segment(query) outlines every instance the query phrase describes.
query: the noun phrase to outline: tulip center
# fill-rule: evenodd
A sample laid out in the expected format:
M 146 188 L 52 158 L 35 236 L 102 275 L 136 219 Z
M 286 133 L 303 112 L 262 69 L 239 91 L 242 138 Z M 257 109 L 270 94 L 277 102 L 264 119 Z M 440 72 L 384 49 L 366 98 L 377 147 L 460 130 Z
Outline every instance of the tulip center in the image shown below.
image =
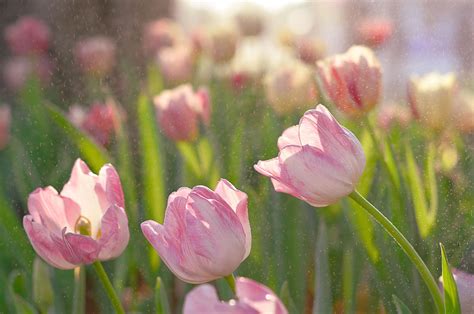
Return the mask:
M 82 235 L 91 236 L 91 224 L 90 220 L 83 216 L 79 216 L 79 217 L 76 221 L 74 231 Z

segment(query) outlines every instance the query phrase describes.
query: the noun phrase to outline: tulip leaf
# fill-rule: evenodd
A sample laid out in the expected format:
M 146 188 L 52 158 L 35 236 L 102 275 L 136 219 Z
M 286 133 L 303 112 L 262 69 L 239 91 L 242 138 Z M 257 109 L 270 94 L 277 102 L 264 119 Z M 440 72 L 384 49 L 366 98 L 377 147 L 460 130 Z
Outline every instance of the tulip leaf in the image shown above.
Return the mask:
M 197 150 L 201 164 L 203 175 L 205 180 L 209 187 L 213 188 L 217 183 L 219 179 L 219 173 L 214 155 L 212 146 L 210 142 L 206 137 L 202 137 L 199 141 L 197 145 Z
M 315 294 L 313 302 L 313 314 L 322 313 L 332 313 L 331 279 L 329 265 L 329 246 L 326 222 L 324 221 L 324 217 L 321 217 L 320 220 L 316 245 L 315 256 Z
M 392 295 L 393 301 L 395 305 L 396 311 L 397 314 L 412 314 L 412 313 L 408 307 L 395 295 Z
M 447 259 L 444 246 L 440 243 L 441 254 L 442 260 L 442 279 L 443 281 L 444 295 L 445 313 L 454 314 L 461 314 L 461 310 L 457 288 L 457 286 L 453 276 L 451 272 L 449 263 Z
M 158 314 L 168 314 L 172 313 L 170 307 L 166 290 L 163 282 L 161 278 L 162 277 L 157 277 L 155 287 L 155 294 L 154 296 L 156 312 Z
M 26 293 L 26 280 L 24 275 L 18 271 L 13 271 L 9 277 L 9 287 L 8 292 L 10 301 L 12 302 L 15 309 L 16 313 L 29 314 L 38 313 L 34 306 L 24 299 L 23 295 Z
M 285 304 L 287 309 L 289 313 L 297 313 L 298 311 L 296 307 L 295 303 L 292 298 L 290 292 L 288 281 L 285 281 L 282 286 L 279 294 L 281 301 Z
M 54 294 L 50 274 L 49 266 L 38 257 L 36 257 L 33 264 L 33 299 L 35 303 L 42 313 L 47 313 L 50 308 L 53 304 L 54 298 Z
M 111 159 L 107 152 L 89 136 L 72 124 L 58 108 L 52 104 L 46 104 L 45 107 L 50 117 L 69 137 L 81 153 L 81 155 L 94 172 L 98 172 L 103 165 L 111 161 Z
M 197 178 L 201 178 L 202 174 L 202 170 L 199 159 L 198 153 L 194 143 L 186 142 L 178 142 L 176 145 L 184 161 L 187 168 L 191 171 L 193 176 Z
M 436 207 L 428 209 L 427 199 L 421 174 L 415 159 L 410 145 L 406 145 L 406 170 L 409 188 L 411 192 L 415 213 L 415 217 L 420 234 L 422 238 L 426 238 L 430 233 L 434 225 L 436 218 Z M 429 167 L 433 167 L 434 159 L 429 157 L 431 163 Z M 433 204 L 437 203 L 437 201 L 431 203 Z M 434 180 L 432 175 L 432 179 Z

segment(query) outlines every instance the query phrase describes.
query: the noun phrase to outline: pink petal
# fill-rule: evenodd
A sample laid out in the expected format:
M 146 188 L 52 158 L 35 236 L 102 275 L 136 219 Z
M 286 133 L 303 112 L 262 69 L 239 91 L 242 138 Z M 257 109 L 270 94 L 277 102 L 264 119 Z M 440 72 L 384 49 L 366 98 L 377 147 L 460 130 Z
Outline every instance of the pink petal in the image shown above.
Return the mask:
M 238 277 L 236 281 L 236 286 L 237 294 L 240 303 L 245 303 L 251 306 L 259 312 L 257 313 L 280 314 L 287 314 L 288 312 L 283 304 L 275 294 L 274 292 L 264 285 L 250 279 L 242 277 Z
M 99 181 L 103 188 L 105 192 L 106 196 L 106 200 L 102 200 L 101 203 L 105 203 L 110 206 L 111 205 L 117 205 L 118 207 L 125 208 L 124 197 L 122 188 L 120 178 L 117 172 L 114 167 L 110 164 L 106 164 L 100 169 L 99 176 Z
M 278 139 L 278 146 L 279 150 L 283 149 L 285 146 L 290 145 L 301 145 L 299 137 L 299 125 L 295 125 L 286 129 L 283 133 Z
M 72 269 L 77 266 L 67 261 L 62 255 L 57 243 L 51 238 L 55 236 L 44 226 L 34 220 L 33 216 L 29 215 L 25 215 L 23 219 L 23 225 L 30 241 L 34 249 L 39 256 L 48 263 L 54 267 L 61 269 Z
M 128 225 L 128 219 L 124 209 L 113 204 L 102 217 L 101 226 L 101 237 L 97 240 L 100 247 L 100 252 L 98 258 L 101 260 L 106 260 L 117 257 L 122 253 L 128 244 L 130 235 Z
M 65 246 L 60 248 L 63 256 L 68 262 L 78 265 L 84 264 L 88 264 L 92 263 L 98 259 L 98 255 L 100 248 L 98 244 L 95 240 L 88 236 L 83 235 L 74 233 L 67 233 L 63 229 L 63 239 Z
M 274 187 L 277 192 L 287 193 L 295 196 L 296 192 L 291 185 L 291 182 L 283 181 L 285 179 L 281 175 L 281 167 L 280 162 L 278 157 L 272 159 L 264 161 L 259 161 L 256 166 L 254 164 L 254 169 L 261 174 L 271 178 L 272 183 Z

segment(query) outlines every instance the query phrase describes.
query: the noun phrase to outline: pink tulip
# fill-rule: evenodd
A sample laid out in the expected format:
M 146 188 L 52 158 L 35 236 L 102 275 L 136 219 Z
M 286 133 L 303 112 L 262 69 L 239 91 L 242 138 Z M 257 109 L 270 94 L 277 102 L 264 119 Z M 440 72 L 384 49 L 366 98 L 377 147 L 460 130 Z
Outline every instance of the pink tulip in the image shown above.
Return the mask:
M 373 48 L 376 48 L 384 44 L 391 36 L 393 32 L 393 24 L 391 20 L 384 18 L 369 18 L 360 22 L 357 28 L 358 36 L 358 40 L 363 44 Z
M 474 275 L 454 268 L 451 271 L 455 280 L 458 292 L 459 300 L 461 307 L 462 313 L 474 313 Z M 442 276 L 440 279 L 442 285 Z
M 15 23 L 6 28 L 4 35 L 11 52 L 18 55 L 41 54 L 47 51 L 50 43 L 50 31 L 47 25 L 42 21 L 30 16 L 24 16 L 16 21 Z
M 344 54 L 333 56 L 321 61 L 317 62 L 318 76 L 320 80 L 322 89 L 325 91 L 326 95 L 341 111 L 350 116 L 355 117 L 362 115 L 371 110 L 379 101 L 381 95 L 382 77 L 380 64 L 372 50 L 366 47 L 360 46 L 353 46 Z
M 234 56 L 236 52 L 240 36 L 238 29 L 236 25 L 232 23 L 224 23 L 220 24 L 214 25 L 208 27 L 206 35 L 205 45 L 205 49 L 207 53 L 215 63 L 226 63 L 230 61 Z
M 305 37 L 301 38 L 295 39 L 294 43 L 294 47 L 293 47 L 296 52 L 296 54 L 300 60 L 309 65 L 314 66 L 317 61 L 323 58 L 326 52 L 326 48 L 324 43 L 318 39 L 310 38 L 306 38 Z
M 10 136 L 11 113 L 10 109 L 7 105 L 3 105 L 1 106 L 0 107 L 0 150 L 2 150 L 8 143 Z
M 157 251 L 170 270 L 180 279 L 186 282 L 195 284 L 207 282 L 230 275 L 249 254 L 251 246 L 251 234 L 247 210 L 247 194 L 236 189 L 228 180 L 221 179 L 217 185 L 215 191 L 203 186 L 197 186 L 192 189 L 183 187 L 169 196 L 165 217 L 163 225 L 151 220 L 146 221 L 141 224 L 142 231 L 147 239 Z
M 46 57 L 39 56 L 34 58 L 22 57 L 15 57 L 8 60 L 4 66 L 3 73 L 4 80 L 9 89 L 13 91 L 17 91 L 24 87 L 25 83 L 32 78 L 38 79 L 43 86 L 46 86 L 51 81 L 53 66 L 50 60 Z
M 299 125 L 288 128 L 278 140 L 279 153 L 278 157 L 264 161 L 260 161 L 254 166 L 256 171 L 270 178 L 276 191 L 289 194 L 306 202 L 315 207 L 323 207 L 335 203 L 341 198 L 350 194 L 354 189 L 365 167 L 365 156 L 361 145 L 357 138 L 348 130 L 339 124 L 324 105 L 318 105 L 315 109 L 307 111 L 301 119 Z
M 92 263 L 97 260 L 106 260 L 118 257 L 123 252 L 129 241 L 128 219 L 124 209 L 124 199 L 119 176 L 112 165 L 108 164 L 102 167 L 98 175 L 93 174 L 82 160 L 78 159 L 73 167 L 70 179 L 59 194 L 53 187 L 39 188 L 30 194 L 28 201 L 28 209 L 30 214 L 24 217 L 23 224 L 31 243 L 37 254 L 54 267 L 62 269 L 71 269 L 79 265 Z
M 210 104 L 207 90 L 202 88 L 195 93 L 190 85 L 186 84 L 177 87 L 171 90 L 165 90 L 154 98 L 154 102 L 160 127 L 167 137 L 175 141 L 192 141 L 197 138 L 199 131 L 199 119 L 208 125 L 210 118 Z
M 110 38 L 102 36 L 97 36 L 82 40 L 76 44 L 74 53 L 76 60 L 84 73 L 101 77 L 107 74 L 112 70 L 116 63 L 116 47 L 114 42 Z
M 408 106 L 398 105 L 394 103 L 389 103 L 380 107 L 377 117 L 377 123 L 379 127 L 385 131 L 389 131 L 393 126 L 397 125 L 401 127 L 407 127 L 411 121 L 412 117 L 410 109 Z
M 165 80 L 168 84 L 175 85 L 189 81 L 192 79 L 194 65 L 193 46 L 183 44 L 178 46 L 168 47 L 161 49 L 158 53 L 158 65 Z
M 274 292 L 264 285 L 250 279 L 239 276 L 236 280 L 236 300 L 224 301 L 220 301 L 214 287 L 208 284 L 202 285 L 195 288 L 187 294 L 184 305 L 183 314 L 200 313 L 216 314 L 220 313 L 233 314 L 286 314 L 288 312 L 283 304 L 275 294 Z
M 184 36 L 181 28 L 174 20 L 163 18 L 158 20 L 150 22 L 146 25 L 144 29 L 143 40 L 143 47 L 145 54 L 149 57 L 155 57 L 158 52 L 163 48 L 173 46 L 180 42 Z

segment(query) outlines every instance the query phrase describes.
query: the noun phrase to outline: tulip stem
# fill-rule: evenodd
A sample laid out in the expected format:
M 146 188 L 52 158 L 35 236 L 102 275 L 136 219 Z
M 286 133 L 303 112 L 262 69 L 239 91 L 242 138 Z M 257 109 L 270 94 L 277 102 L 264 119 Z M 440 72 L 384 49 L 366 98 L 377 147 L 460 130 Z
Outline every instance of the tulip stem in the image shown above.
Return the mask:
M 81 266 L 74 268 L 74 289 L 73 310 L 72 314 L 85 314 L 85 297 L 86 279 L 85 268 Z
M 114 308 L 116 313 L 122 314 L 126 314 L 119 299 L 113 287 L 111 282 L 100 261 L 93 262 L 93 266 L 102 284 L 103 285 L 108 297 L 110 300 Z
M 348 196 L 353 200 L 358 203 L 361 207 L 365 209 L 367 213 L 373 217 L 397 243 L 403 250 L 415 266 L 425 283 L 430 292 L 439 313 L 444 313 L 444 306 L 443 299 L 436 283 L 430 271 L 419 255 L 410 243 L 391 221 L 373 205 L 358 192 L 354 191 Z
M 235 278 L 233 274 L 227 275 L 229 276 L 224 277 L 226 281 L 230 287 L 235 297 L 236 295 L 236 283 Z

